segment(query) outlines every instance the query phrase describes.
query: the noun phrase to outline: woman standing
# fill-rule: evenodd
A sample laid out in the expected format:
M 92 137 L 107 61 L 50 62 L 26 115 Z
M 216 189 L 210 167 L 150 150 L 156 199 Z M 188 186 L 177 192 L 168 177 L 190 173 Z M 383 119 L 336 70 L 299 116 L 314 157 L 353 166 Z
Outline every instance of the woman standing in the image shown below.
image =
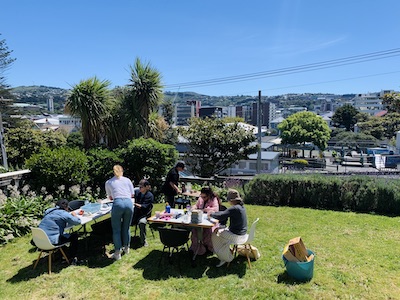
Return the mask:
M 218 198 L 215 194 L 210 187 L 202 187 L 200 195 L 195 205 L 191 209 L 199 209 L 206 213 L 217 212 L 219 209 L 219 203 Z M 192 241 L 190 249 L 198 255 L 202 255 L 206 253 L 207 249 L 213 253 L 213 248 L 211 238 L 213 228 L 203 228 L 203 234 L 201 242 L 199 242 L 197 229 L 196 228 L 192 230 L 191 241 Z
M 115 251 L 112 257 L 116 260 L 121 260 L 121 252 L 122 246 L 125 253 L 129 253 L 130 237 L 130 226 L 133 214 L 133 204 L 132 199 L 134 196 L 134 188 L 130 179 L 123 176 L 123 168 L 119 165 L 114 165 L 113 170 L 115 176 L 106 182 L 105 186 L 106 192 L 109 198 L 113 203 L 111 214 L 111 220 L 113 235 L 113 239 Z
M 229 227 L 215 231 L 212 235 L 212 242 L 215 253 L 221 261 L 217 265 L 219 268 L 227 262 L 231 262 L 234 257 L 229 245 L 233 244 L 239 244 L 245 242 L 247 239 L 247 216 L 243 201 L 240 196 L 239 192 L 232 189 L 228 191 L 227 199 L 232 206 L 225 210 L 209 214 L 212 217 L 221 221 L 226 221 L 229 217 Z

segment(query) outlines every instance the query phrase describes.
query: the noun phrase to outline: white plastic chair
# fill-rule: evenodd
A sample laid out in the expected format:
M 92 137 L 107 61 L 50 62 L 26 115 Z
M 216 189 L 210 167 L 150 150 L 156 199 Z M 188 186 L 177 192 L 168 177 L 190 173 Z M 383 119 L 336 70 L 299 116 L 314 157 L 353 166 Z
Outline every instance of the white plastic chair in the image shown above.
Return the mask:
M 52 245 L 45 231 L 40 228 L 32 227 L 31 229 L 32 231 L 32 235 L 33 241 L 35 244 L 41 251 L 35 263 L 33 268 L 35 269 L 40 259 L 43 252 L 47 252 L 49 253 L 48 258 L 48 262 L 49 274 L 51 274 L 51 269 L 52 253 L 54 253 L 59 249 L 69 265 L 69 261 L 65 253 L 62 248 L 64 246 L 69 243 L 60 244 L 60 245 Z
M 238 246 L 242 245 L 244 246 L 246 250 L 250 250 L 249 251 L 245 251 L 247 260 L 248 262 L 249 268 L 251 268 L 251 264 L 249 254 L 251 251 L 251 243 L 253 242 L 255 235 L 255 233 L 256 225 L 259 220 L 259 218 L 257 218 L 252 224 L 248 236 L 247 240 L 245 242 L 238 244 L 234 244 L 233 250 L 234 252 L 234 256 L 236 257 L 238 249 Z M 229 265 L 231 263 L 228 263 L 228 267 Z

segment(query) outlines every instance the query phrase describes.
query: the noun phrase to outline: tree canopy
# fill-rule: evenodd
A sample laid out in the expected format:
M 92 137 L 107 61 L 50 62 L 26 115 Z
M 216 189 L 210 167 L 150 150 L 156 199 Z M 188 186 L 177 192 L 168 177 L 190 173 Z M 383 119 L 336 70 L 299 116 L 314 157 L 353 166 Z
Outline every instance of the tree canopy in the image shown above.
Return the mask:
M 386 94 L 383 96 L 383 100 L 382 102 L 387 108 L 389 112 L 395 112 L 400 113 L 400 93 L 389 93 L 391 94 Z
M 3 40 L 0 40 L 0 97 L 5 96 L 9 97 L 10 96 L 7 89 L 9 87 L 6 82 L 6 80 L 5 73 L 16 59 L 15 58 L 11 58 L 12 50 L 9 50 L 5 39 L 1 39 Z
M 99 143 L 105 132 L 105 126 L 104 121 L 108 118 L 109 111 L 107 103 L 110 99 L 109 91 L 108 89 L 110 82 L 106 80 L 101 81 L 96 76 L 87 80 L 83 80 L 78 84 L 74 86 L 69 97 L 65 105 L 65 111 L 74 116 L 80 116 L 82 123 L 82 133 L 84 141 L 84 145 L 87 149 Z
M 243 159 L 247 159 L 248 155 L 256 152 L 258 146 L 254 144 L 255 138 L 252 132 L 240 127 L 238 123 L 228 124 L 219 119 L 213 119 L 207 118 L 203 119 L 197 118 L 192 118 L 189 122 L 189 127 L 179 129 L 182 136 L 188 140 L 188 149 L 186 153 L 186 162 L 192 169 L 193 173 L 201 176 L 208 177 L 217 174 L 239 160 Z
M 312 112 L 305 111 L 294 114 L 290 116 L 277 126 L 281 132 L 282 144 L 304 144 L 308 142 L 312 143 L 316 146 L 321 150 L 324 150 L 327 146 L 327 142 L 330 138 L 330 133 L 331 131 L 326 123 L 321 116 L 319 116 Z
M 333 121 L 335 127 L 341 127 L 341 126 L 345 127 L 347 131 L 351 131 L 354 129 L 354 125 L 358 122 L 356 117 L 359 112 L 355 107 L 350 104 L 345 104 L 337 109 L 332 117 L 332 123 Z

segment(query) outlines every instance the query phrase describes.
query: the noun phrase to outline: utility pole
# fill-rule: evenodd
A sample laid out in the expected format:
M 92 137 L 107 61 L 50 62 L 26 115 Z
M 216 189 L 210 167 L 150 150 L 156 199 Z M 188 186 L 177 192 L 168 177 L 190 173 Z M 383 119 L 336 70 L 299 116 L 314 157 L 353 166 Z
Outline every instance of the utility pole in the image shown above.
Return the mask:
M 258 147 L 257 164 L 257 174 L 260 174 L 261 170 L 261 91 L 260 89 L 258 96 L 258 103 L 257 116 L 258 134 Z

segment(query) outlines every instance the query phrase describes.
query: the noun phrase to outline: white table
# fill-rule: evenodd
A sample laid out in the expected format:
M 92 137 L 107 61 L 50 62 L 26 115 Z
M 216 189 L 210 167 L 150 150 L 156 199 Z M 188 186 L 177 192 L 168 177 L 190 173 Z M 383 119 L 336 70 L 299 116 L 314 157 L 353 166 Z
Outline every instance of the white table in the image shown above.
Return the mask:
M 104 216 L 109 215 L 112 209 L 112 201 L 102 200 L 101 202 L 102 206 L 107 204 L 107 207 L 101 209 L 97 212 L 92 214 L 88 213 L 84 213 L 84 215 L 80 215 L 79 213 L 82 209 L 80 208 L 74 211 L 77 217 L 81 220 L 81 224 L 79 224 L 71 226 L 67 226 L 65 229 L 66 231 L 72 229 L 76 226 L 83 226 L 84 230 L 84 233 L 86 233 L 86 224 L 92 221 L 95 221 L 100 218 Z
M 184 210 L 182 209 L 171 209 L 171 214 L 172 214 L 171 218 L 169 219 L 157 218 L 155 215 L 147 219 L 148 222 L 161 224 L 172 225 L 177 225 L 185 227 L 195 228 L 197 229 L 198 243 L 198 247 L 197 247 L 193 257 L 194 261 L 198 253 L 199 248 L 202 243 L 203 229 L 206 228 L 213 228 L 219 221 L 213 218 L 208 219 L 206 213 L 203 213 L 202 220 L 200 223 L 191 223 L 190 220 L 185 219 Z M 181 214 L 178 218 L 174 217 L 173 215 L 178 215 Z

